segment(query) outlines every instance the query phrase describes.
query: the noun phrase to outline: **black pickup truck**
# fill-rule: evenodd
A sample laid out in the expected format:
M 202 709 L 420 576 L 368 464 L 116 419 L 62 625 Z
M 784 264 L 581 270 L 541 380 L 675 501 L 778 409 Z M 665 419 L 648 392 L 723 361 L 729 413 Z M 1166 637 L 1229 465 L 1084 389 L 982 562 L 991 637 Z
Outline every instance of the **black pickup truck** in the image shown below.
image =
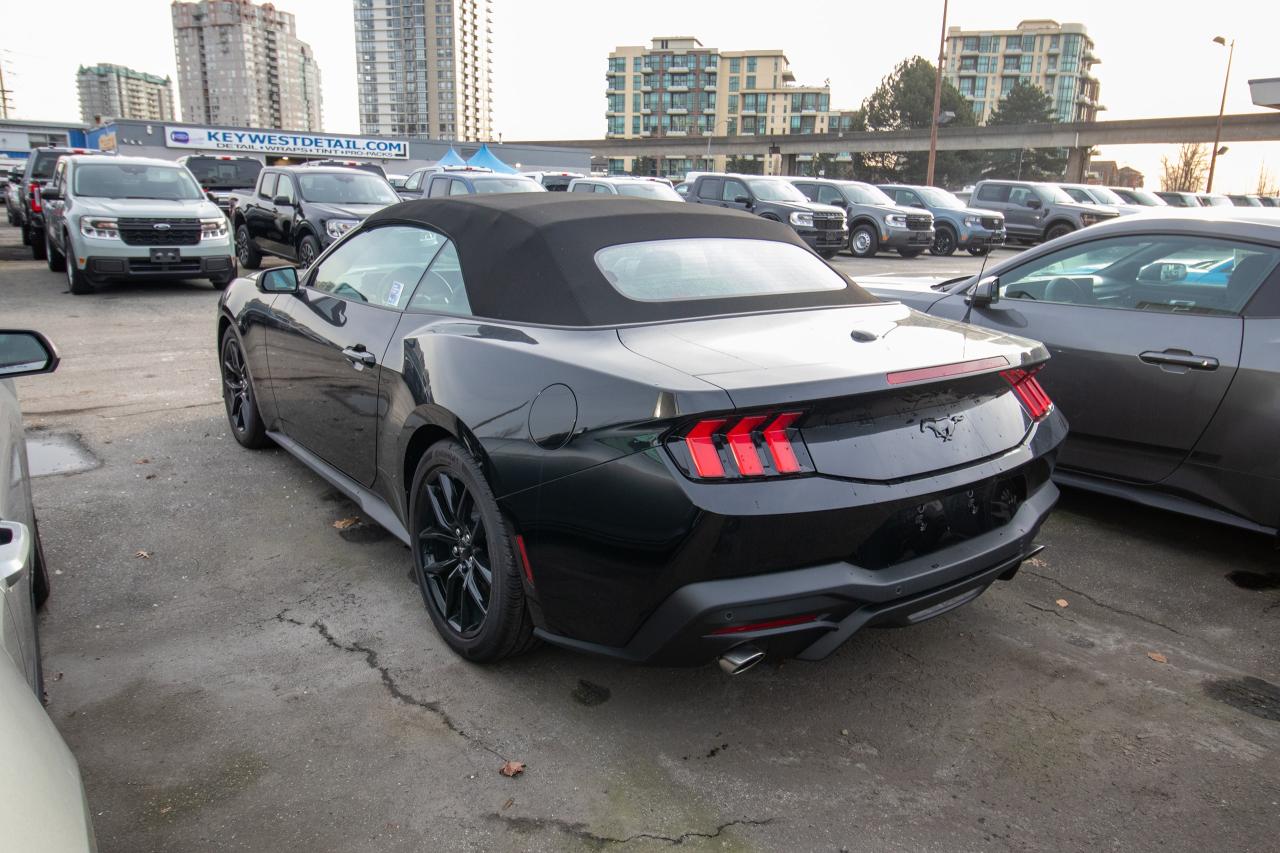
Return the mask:
M 697 175 L 686 196 L 686 201 L 746 211 L 767 219 L 789 224 L 804 241 L 824 258 L 832 258 L 842 249 L 848 239 L 845 212 L 834 206 L 812 202 L 784 178 L 753 175 L 719 174 L 704 174 Z
M 242 268 L 258 269 L 263 255 L 274 255 L 307 267 L 330 244 L 378 210 L 401 200 L 385 178 L 365 171 L 341 167 L 309 167 L 270 167 L 262 169 L 256 187 L 249 193 L 231 193 L 229 216 L 233 225 L 237 255 Z
M 178 159 L 190 171 L 206 194 L 226 215 L 229 211 L 231 195 L 249 193 L 256 184 L 264 163 L 254 157 L 221 155 L 189 155 Z

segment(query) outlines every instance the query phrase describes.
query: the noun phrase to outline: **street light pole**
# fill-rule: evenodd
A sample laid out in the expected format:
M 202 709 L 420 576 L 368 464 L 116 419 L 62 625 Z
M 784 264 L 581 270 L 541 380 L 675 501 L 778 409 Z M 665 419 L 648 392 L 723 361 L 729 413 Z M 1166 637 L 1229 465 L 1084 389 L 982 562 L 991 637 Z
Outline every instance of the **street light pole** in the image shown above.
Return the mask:
M 931 122 L 930 145 L 925 185 L 934 185 L 939 119 L 943 72 L 945 57 L 946 27 L 949 0 L 944 0 L 944 6 L 934 93 Z
M 1231 39 L 1229 50 L 1229 54 L 1216 128 L 1215 137 L 1207 181 L 1206 193 L 1212 192 L 1215 169 L 1220 144 L 1220 140 L 1231 66 L 1233 58 L 1235 40 Z M 1223 46 L 1227 46 L 1226 38 L 1220 36 L 1213 38 L 1213 42 Z

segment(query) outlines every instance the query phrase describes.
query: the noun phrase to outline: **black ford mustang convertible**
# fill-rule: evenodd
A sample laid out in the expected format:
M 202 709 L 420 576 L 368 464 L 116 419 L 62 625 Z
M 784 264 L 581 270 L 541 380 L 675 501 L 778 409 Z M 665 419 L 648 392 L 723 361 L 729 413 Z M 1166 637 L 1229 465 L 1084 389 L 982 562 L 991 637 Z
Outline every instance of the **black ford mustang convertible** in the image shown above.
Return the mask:
M 220 301 L 218 328 L 224 396 L 232 432 L 248 448 L 276 443 L 358 502 L 366 513 L 409 545 L 427 613 L 450 647 L 473 661 L 494 661 L 542 641 L 635 662 L 691 665 L 717 659 L 731 672 L 744 669 L 765 653 L 819 660 L 864 626 L 914 624 L 969 602 L 996 580 L 1013 577 L 1058 494 L 1049 475 L 1067 425 L 1034 378 L 1048 352 L 1039 344 L 879 302 L 817 257 L 786 226 L 730 211 L 644 200 L 523 194 L 407 202 L 378 211 L 304 270 L 277 268 L 232 283 Z

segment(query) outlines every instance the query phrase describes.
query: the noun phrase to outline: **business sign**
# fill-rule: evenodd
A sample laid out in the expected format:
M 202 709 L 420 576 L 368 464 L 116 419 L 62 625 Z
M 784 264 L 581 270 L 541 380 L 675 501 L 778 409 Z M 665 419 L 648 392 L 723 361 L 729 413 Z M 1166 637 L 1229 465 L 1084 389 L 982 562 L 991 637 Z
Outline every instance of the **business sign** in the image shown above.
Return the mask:
M 170 148 L 263 153 L 265 154 L 396 159 L 408 159 L 408 142 L 398 140 L 307 134 L 275 131 L 234 130 L 192 127 L 165 127 L 165 145 Z

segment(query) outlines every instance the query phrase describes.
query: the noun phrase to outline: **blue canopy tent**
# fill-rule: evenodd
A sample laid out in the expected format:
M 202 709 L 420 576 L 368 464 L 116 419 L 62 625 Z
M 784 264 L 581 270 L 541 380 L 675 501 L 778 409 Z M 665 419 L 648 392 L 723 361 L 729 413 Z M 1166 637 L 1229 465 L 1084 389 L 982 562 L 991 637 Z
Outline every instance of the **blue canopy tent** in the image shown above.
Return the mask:
M 499 173 L 517 174 L 518 170 L 506 164 L 488 149 L 487 144 L 482 144 L 478 151 L 465 163 L 469 166 L 486 168 Z
M 448 152 L 435 164 L 439 166 L 464 166 L 468 163 L 450 146 Z

